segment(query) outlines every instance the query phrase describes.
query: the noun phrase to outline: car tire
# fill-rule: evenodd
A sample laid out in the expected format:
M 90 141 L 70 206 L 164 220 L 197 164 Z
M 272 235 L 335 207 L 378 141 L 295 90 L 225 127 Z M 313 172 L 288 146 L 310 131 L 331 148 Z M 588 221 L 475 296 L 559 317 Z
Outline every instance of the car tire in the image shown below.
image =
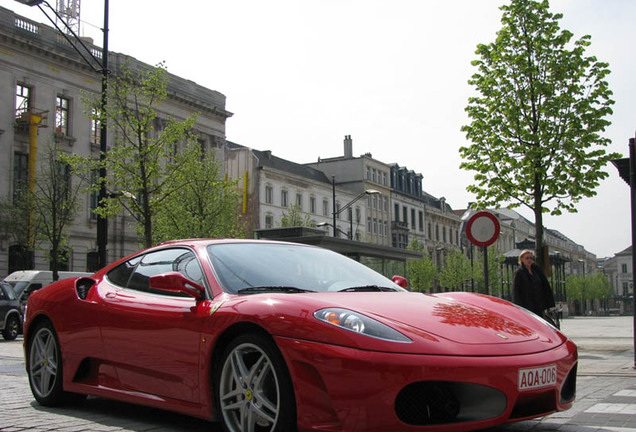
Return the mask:
M 28 377 L 31 390 L 34 397 L 41 406 L 57 406 L 68 403 L 79 402 L 87 396 L 63 391 L 63 375 L 62 358 L 60 344 L 54 328 L 50 321 L 42 321 L 34 326 L 29 333 L 26 357 Z
M 12 315 L 8 317 L 5 323 L 5 327 L 2 332 L 3 338 L 6 340 L 15 340 L 19 333 L 20 327 L 20 323 L 19 319 L 16 315 Z
M 225 432 L 244 432 L 248 431 L 269 432 L 288 432 L 296 430 L 296 406 L 292 382 L 285 362 L 274 341 L 269 336 L 258 334 L 245 334 L 236 338 L 228 345 L 214 371 L 214 397 L 217 413 Z

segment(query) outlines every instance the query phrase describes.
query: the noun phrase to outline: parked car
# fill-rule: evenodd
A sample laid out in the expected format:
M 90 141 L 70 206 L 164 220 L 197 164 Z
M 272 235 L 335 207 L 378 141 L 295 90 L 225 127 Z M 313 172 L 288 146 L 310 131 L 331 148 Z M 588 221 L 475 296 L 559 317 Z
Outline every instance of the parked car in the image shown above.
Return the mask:
M 12 288 L 8 283 L 0 282 L 0 327 L 4 340 L 15 340 L 22 328 L 22 316 L 20 310 L 20 305 Z
M 142 404 L 221 422 L 225 431 L 411 431 L 466 431 L 491 427 L 501 423 L 537 417 L 570 408 L 576 396 L 577 346 L 543 319 L 502 299 L 467 292 L 430 294 L 410 292 L 358 262 L 334 252 L 308 245 L 254 240 L 183 240 L 163 244 L 126 257 L 89 277 L 62 280 L 35 292 L 29 297 L 25 327 L 25 353 L 29 383 L 36 401 L 46 406 L 77 402 L 88 394 Z
M 33 292 L 41 288 L 54 282 L 52 271 L 38 270 L 22 270 L 16 271 L 5 277 L 4 281 L 11 285 L 23 309 L 26 304 L 29 295 Z M 58 274 L 58 280 L 82 276 L 88 276 L 92 273 L 82 272 L 59 271 Z

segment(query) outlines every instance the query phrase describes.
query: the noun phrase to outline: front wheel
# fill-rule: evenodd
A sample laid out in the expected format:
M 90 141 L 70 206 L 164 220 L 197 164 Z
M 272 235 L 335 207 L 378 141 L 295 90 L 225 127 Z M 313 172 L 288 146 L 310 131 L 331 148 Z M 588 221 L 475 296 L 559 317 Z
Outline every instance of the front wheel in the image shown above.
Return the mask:
M 35 326 L 31 331 L 27 347 L 28 378 L 32 393 L 37 401 L 44 406 L 55 406 L 84 399 L 87 396 L 64 392 L 63 387 L 63 371 L 60 344 L 52 324 L 48 321 L 43 321 Z
M 7 318 L 4 330 L 3 328 L 2 334 L 5 340 L 15 340 L 18 335 L 20 327 L 20 323 L 18 318 L 16 315 L 12 315 Z
M 216 406 L 225 432 L 289 432 L 296 430 L 296 419 L 295 398 L 290 376 L 283 358 L 275 344 L 269 337 L 256 334 L 246 334 L 238 337 L 232 341 L 226 349 L 216 370 L 214 384 Z

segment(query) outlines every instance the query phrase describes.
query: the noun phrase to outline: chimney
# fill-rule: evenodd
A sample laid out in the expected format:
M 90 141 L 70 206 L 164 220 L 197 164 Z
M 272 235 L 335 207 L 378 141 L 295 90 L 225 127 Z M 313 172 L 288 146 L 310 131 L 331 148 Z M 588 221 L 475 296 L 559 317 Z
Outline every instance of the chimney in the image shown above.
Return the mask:
M 351 135 L 345 135 L 344 144 L 344 158 L 347 159 L 351 159 L 352 157 L 352 142 Z

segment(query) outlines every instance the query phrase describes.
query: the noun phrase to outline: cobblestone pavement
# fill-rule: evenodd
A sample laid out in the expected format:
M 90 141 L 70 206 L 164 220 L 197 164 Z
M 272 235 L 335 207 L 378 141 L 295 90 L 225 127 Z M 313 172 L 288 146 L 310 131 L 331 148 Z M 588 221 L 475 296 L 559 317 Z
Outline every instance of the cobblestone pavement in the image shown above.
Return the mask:
M 563 320 L 562 330 L 578 344 L 580 357 L 577 390 L 577 399 L 572 409 L 536 420 L 508 424 L 490 429 L 486 432 L 534 431 L 585 432 L 636 432 L 636 370 L 634 369 L 633 328 L 631 317 L 588 317 Z M 21 336 L 15 341 L 0 340 L 0 432 L 32 431 L 37 432 L 51 431 L 70 432 L 90 431 L 103 432 L 220 432 L 221 428 L 216 424 L 193 418 L 159 410 L 92 397 L 75 407 L 47 408 L 39 406 L 32 397 L 24 367 Z

